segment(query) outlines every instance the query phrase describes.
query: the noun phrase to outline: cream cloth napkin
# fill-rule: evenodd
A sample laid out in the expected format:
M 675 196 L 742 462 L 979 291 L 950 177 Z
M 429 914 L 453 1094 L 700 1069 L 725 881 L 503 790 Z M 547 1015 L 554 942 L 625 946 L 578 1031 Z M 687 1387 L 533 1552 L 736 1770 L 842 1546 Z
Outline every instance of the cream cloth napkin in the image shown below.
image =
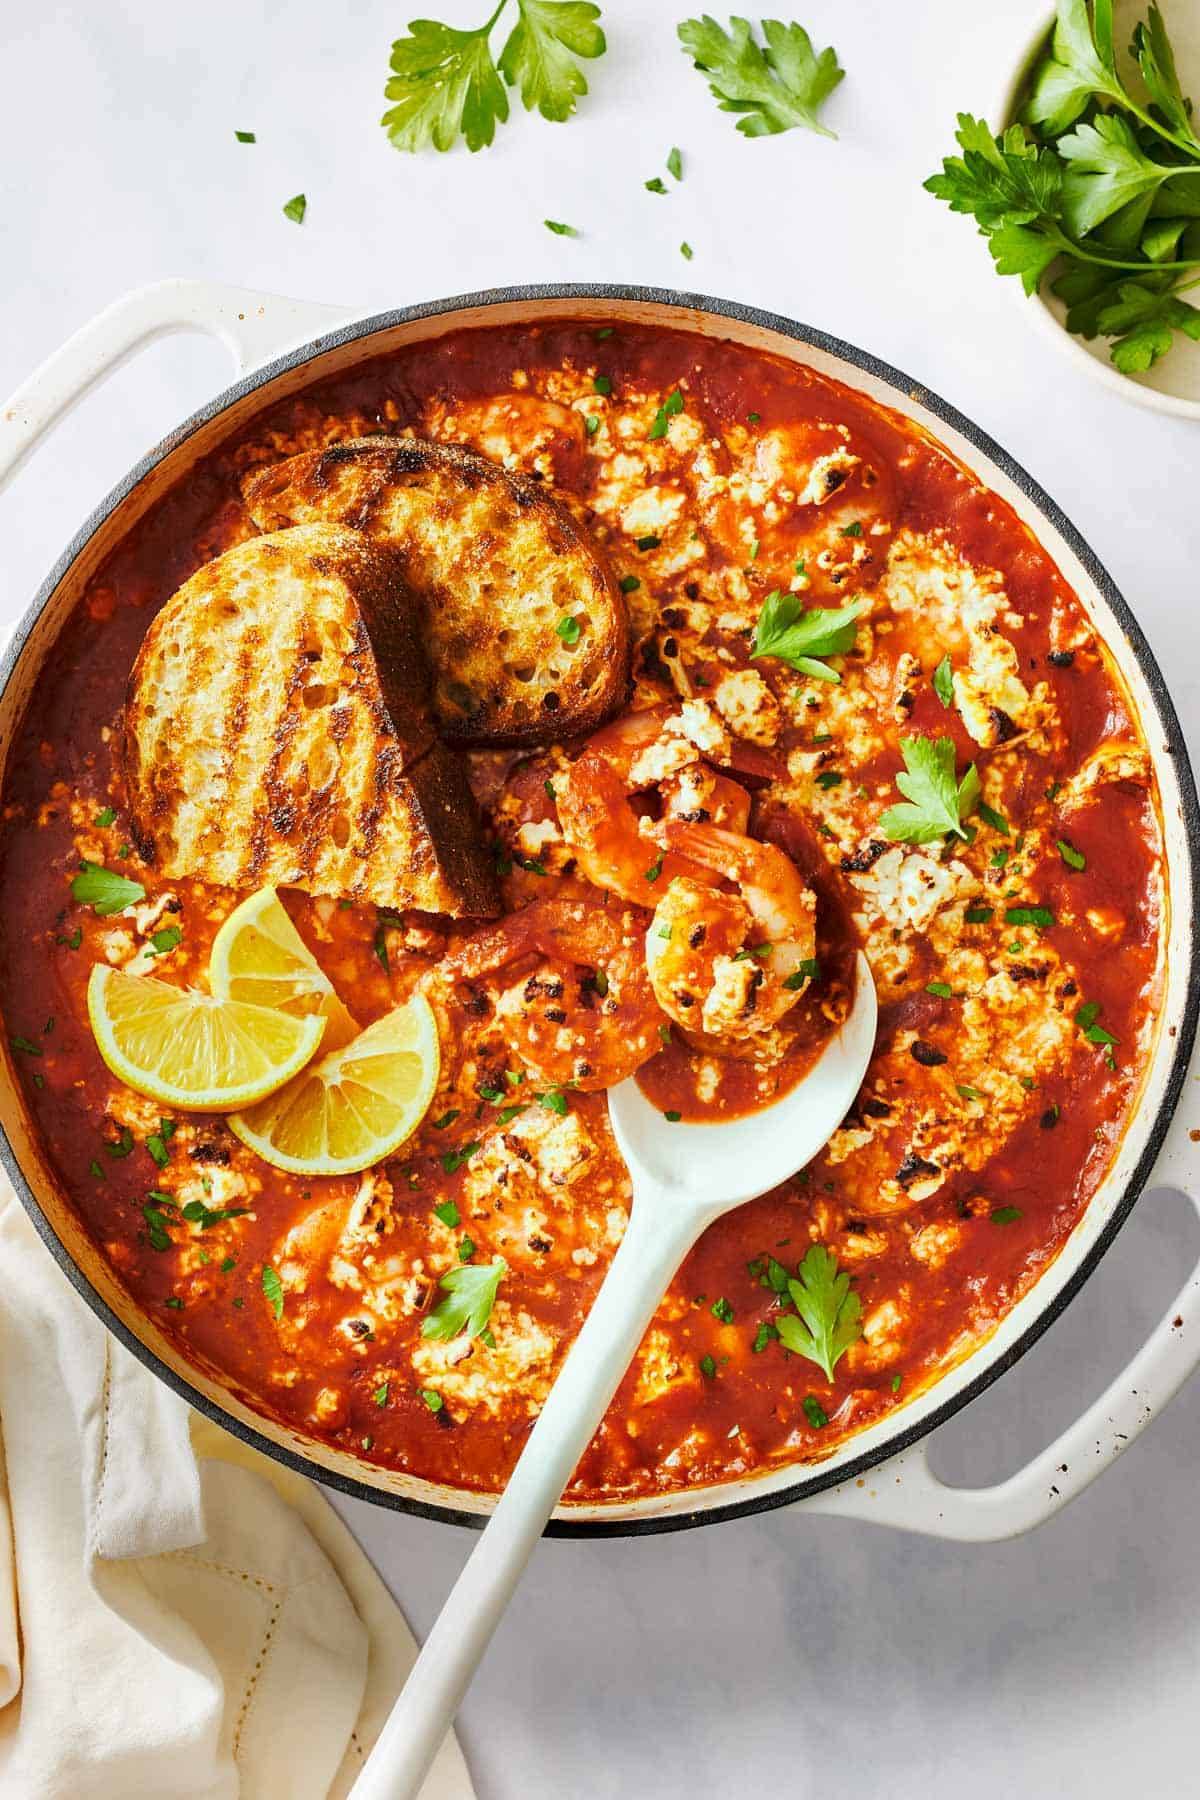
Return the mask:
M 407 1625 L 368 1561 L 317 1489 L 203 1421 L 118 1344 L 71 1289 L 0 1174 L 0 1797 L 9 1800 L 334 1800 L 346 1794 L 416 1653 Z M 423 1791 L 423 1800 L 473 1800 L 473 1789 L 456 1741 L 446 1741 Z

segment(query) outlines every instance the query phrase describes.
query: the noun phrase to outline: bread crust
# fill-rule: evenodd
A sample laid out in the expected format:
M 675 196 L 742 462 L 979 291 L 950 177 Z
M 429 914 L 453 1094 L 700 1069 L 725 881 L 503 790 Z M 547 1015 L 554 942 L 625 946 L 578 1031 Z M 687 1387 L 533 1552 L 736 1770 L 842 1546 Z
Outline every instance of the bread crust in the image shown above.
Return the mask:
M 439 731 L 447 743 L 477 747 L 532 744 L 587 734 L 622 708 L 630 688 L 630 631 L 624 597 L 600 549 L 572 514 L 536 480 L 500 466 L 463 445 L 373 435 L 297 456 L 249 475 L 242 492 L 252 517 L 263 531 L 317 519 L 349 525 L 395 551 L 404 578 L 421 607 L 426 646 L 433 669 L 433 703 Z
M 128 682 L 121 757 L 132 826 L 139 849 L 170 877 L 189 876 L 242 891 L 269 883 L 386 906 L 462 916 L 492 916 L 500 909 L 495 881 L 463 766 L 437 739 L 416 611 L 390 554 L 351 529 L 318 523 L 249 540 L 202 567 L 162 608 L 146 634 Z

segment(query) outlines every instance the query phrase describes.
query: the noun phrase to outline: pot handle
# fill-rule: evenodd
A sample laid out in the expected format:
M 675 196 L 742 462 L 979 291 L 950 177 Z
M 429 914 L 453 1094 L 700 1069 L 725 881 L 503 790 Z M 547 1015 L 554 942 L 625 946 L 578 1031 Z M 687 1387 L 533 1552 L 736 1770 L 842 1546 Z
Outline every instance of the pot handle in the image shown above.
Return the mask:
M 284 298 L 247 289 L 182 279 L 170 279 L 132 291 L 111 304 L 52 353 L 0 408 L 0 490 L 8 482 L 42 438 L 96 384 L 152 339 L 178 331 L 200 331 L 219 338 L 229 349 L 238 374 L 257 366 L 287 347 L 332 328 L 352 316 L 352 309 Z
M 990 1542 L 1017 1536 L 1049 1520 L 1123 1454 L 1200 1364 L 1200 1261 L 1134 1358 L 1082 1415 L 1039 1455 L 1004 1482 L 985 1488 L 954 1487 L 943 1482 L 930 1468 L 926 1438 L 859 1479 L 800 1503 L 804 1510 L 854 1518 L 957 1541 Z M 1200 1055 L 1195 1052 L 1162 1149 L 1145 1187 L 1178 1189 L 1200 1208 Z

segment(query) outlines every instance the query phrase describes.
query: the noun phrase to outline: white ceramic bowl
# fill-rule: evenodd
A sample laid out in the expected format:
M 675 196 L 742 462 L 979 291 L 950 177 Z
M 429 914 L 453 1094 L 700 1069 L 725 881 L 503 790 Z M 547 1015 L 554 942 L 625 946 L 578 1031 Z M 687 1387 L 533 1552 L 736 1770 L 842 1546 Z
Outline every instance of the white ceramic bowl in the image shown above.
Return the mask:
M 1200 344 L 1177 335 L 1173 347 L 1146 374 L 1126 375 L 1116 370 L 1109 359 L 1109 339 L 1088 340 L 1065 331 L 1065 306 L 1047 291 L 1027 299 L 1015 277 L 1003 278 L 1040 330 L 1075 364 L 1128 400 L 1160 412 L 1200 420 Z M 1200 0 L 1159 0 L 1175 51 L 1183 89 L 1200 99 Z M 1048 11 L 1025 42 L 989 118 L 994 131 L 999 131 L 1014 120 L 1026 81 L 1049 42 L 1055 20 Z M 1114 0 L 1115 44 L 1127 47 L 1136 21 L 1145 16 L 1149 0 Z

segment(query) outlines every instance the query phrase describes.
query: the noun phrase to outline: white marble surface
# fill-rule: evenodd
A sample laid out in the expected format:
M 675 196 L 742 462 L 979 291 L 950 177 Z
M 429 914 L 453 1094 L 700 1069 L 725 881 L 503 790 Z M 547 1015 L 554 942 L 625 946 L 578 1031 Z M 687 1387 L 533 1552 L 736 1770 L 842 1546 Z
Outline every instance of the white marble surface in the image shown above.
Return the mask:
M 565 129 L 520 114 L 490 153 L 401 159 L 376 127 L 389 44 L 408 12 L 370 0 L 55 3 L 27 9 L 0 2 L 0 395 L 101 305 L 133 285 L 170 274 L 197 275 L 371 309 L 504 282 L 593 278 L 681 284 L 778 308 L 869 347 L 956 401 L 1026 464 L 1074 518 L 1128 595 L 1168 673 L 1196 750 L 1200 713 L 1195 570 L 1200 557 L 1200 428 L 1144 413 L 1089 382 L 1029 326 L 971 230 L 920 192 L 962 108 L 986 109 L 1037 8 L 1025 0 L 805 0 L 799 11 L 819 41 L 834 40 L 850 75 L 829 109 L 840 143 L 797 134 L 743 143 L 672 42 L 681 3 L 608 0 L 609 51 L 580 117 Z M 608 1796 L 852 1792 L 866 1800 L 1108 1799 L 1136 1787 L 1171 1800 L 1194 1793 L 1200 1567 L 1195 1531 L 1200 1387 L 1193 1386 L 1101 1484 L 1039 1535 L 999 1547 L 968 1550 L 787 1512 L 664 1539 L 545 1544 L 465 1706 L 461 1728 L 483 1800 L 608 1800 Z M 1180 1279 L 1200 1236 L 1176 1201 L 1149 1195 L 1091 1286 L 1023 1364 L 942 1434 L 938 1460 L 947 1476 L 983 1481 L 1017 1465 L 1108 1380 Z M 88 508 L 162 431 L 226 380 L 223 352 L 200 339 L 159 343 L 94 397 L 0 500 L 0 618 L 13 619 Z M 456 1531 L 345 1502 L 342 1508 L 423 1630 L 469 1548 Z M 687 180 L 664 200 L 642 189 L 674 142 L 684 148 Z M 432 0 L 427 10 L 467 25 L 484 0 Z M 300 189 L 310 201 L 301 229 L 279 210 Z M 545 215 L 578 224 L 579 241 L 548 235 Z M 256 146 L 237 146 L 234 127 L 256 130 Z

